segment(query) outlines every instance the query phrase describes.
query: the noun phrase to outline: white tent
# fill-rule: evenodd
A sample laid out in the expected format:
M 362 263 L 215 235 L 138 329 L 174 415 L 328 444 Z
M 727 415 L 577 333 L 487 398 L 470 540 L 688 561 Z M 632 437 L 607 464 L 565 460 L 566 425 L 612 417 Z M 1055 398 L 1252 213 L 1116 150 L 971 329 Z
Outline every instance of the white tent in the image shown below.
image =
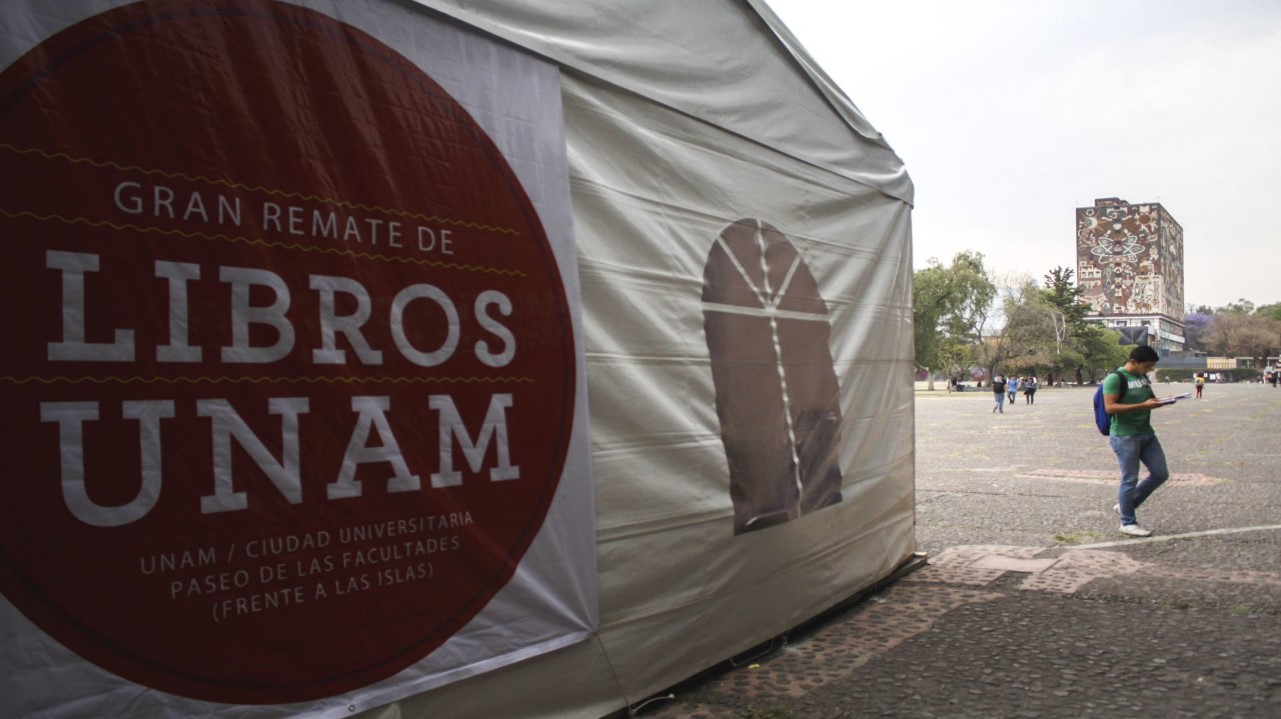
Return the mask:
M 8 4 L 3 20 L 0 140 L 8 176 L 30 188 L 30 209 L 2 207 L 9 236 L 50 226 L 49 216 L 72 217 L 43 205 L 42 170 L 65 187 L 70 172 L 85 189 L 111 170 L 139 169 L 136 182 L 113 180 L 102 214 L 130 212 L 131 182 L 147 190 L 138 196 L 129 237 L 209 219 L 236 198 L 180 189 L 209 177 L 237 177 L 248 204 L 267 212 L 254 232 L 327 236 L 326 215 L 302 208 L 294 227 L 286 194 L 261 189 L 291 182 L 317 188 L 296 196 L 358 195 L 381 175 L 348 184 L 344 174 L 243 164 L 233 152 L 191 168 L 140 140 L 130 150 L 109 151 L 82 139 L 93 127 L 60 128 L 48 119 L 74 116 L 72 101 L 47 79 L 74 70 L 74 58 L 182 15 L 197 29 L 159 38 L 146 50 L 183 58 L 184 47 L 225 32 L 252 35 L 267 17 L 275 29 L 254 39 L 254 49 L 279 41 L 281 56 L 260 66 L 289 62 L 292 41 L 321 47 L 316 56 L 343 72 L 375 57 L 382 64 L 378 82 L 361 80 L 361 93 L 407 80 L 421 89 L 420 71 L 481 129 L 461 131 L 502 152 L 494 174 L 459 179 L 457 184 L 516 181 L 512 197 L 528 197 L 536 218 L 522 216 L 521 201 L 485 211 L 522 231 L 547 233 L 521 265 L 563 284 L 564 306 L 528 311 L 535 328 L 519 326 L 498 298 L 541 289 L 471 289 L 466 278 L 381 290 L 355 263 L 291 274 L 295 259 L 261 255 L 187 260 L 173 255 L 137 271 L 170 290 L 149 318 L 158 329 L 156 363 L 132 371 L 165 373 L 197 337 L 179 339 L 177 288 L 190 286 L 192 315 L 199 313 L 198 286 L 218 273 L 233 290 L 231 327 L 223 340 L 223 363 L 292 361 L 282 343 L 250 334 L 255 323 L 309 338 L 306 322 L 283 309 L 272 320 L 259 284 L 300 304 L 310 281 L 321 320 L 297 372 L 327 372 L 321 357 L 374 367 L 397 349 L 419 371 L 472 350 L 480 362 L 472 377 L 542 352 L 543 364 L 522 370 L 534 378 L 491 378 L 497 387 L 469 411 L 463 396 L 432 389 L 431 409 L 403 426 L 440 422 L 441 445 L 430 444 L 433 489 L 413 515 L 462 526 L 458 542 L 505 546 L 510 566 L 499 561 L 477 581 L 479 599 L 447 609 L 432 630 L 443 634 L 346 671 L 331 691 L 282 671 L 261 684 L 185 666 L 181 671 L 158 672 L 167 645 L 112 649 L 114 639 L 80 643 L 92 621 L 67 622 L 39 598 L 58 595 L 26 569 L 17 534 L 0 536 L 6 557 L 0 627 L 13 640 L 0 665 L 0 712 L 7 715 L 87 716 L 146 707 L 162 716 L 604 717 L 784 632 L 886 578 L 915 553 L 910 218 L 912 186 L 904 164 L 761 0 L 527 3 L 525 0 L 236 0 L 211 13 L 212 3 L 173 1 L 162 12 L 136 13 L 123 2 L 59 3 L 59 13 L 34 2 Z M 215 472 L 200 521 L 221 521 L 236 501 L 275 530 L 255 534 L 315 543 L 342 536 L 342 501 L 364 501 L 382 474 L 363 474 L 373 468 L 394 470 L 387 496 L 429 484 L 393 412 L 401 397 L 351 399 L 357 429 L 337 434 L 338 463 L 357 467 L 324 484 L 334 506 L 291 531 L 290 506 L 309 507 L 307 411 L 318 414 L 325 395 L 272 406 L 270 424 L 237 408 L 249 406 L 259 395 L 231 395 L 224 405 L 199 394 L 152 400 L 158 420 L 129 420 L 122 444 L 183 421 L 184 401 L 213 426 Z M 113 271 L 110 250 L 89 250 L 82 235 L 47 241 L 26 265 L 11 263 L 13 292 L 48 293 L 63 311 L 35 316 L 31 358 L 7 348 L 1 375 L 122 374 L 124 335 L 95 330 L 94 282 Z M 67 493 L 68 477 L 92 486 L 93 440 L 80 385 L 0 382 L 4 400 L 31 405 L 30 421 L 15 436 L 61 448 L 63 498 L 49 499 L 61 519 L 64 503 L 80 522 L 142 526 L 167 507 L 174 490 L 169 478 L 158 499 L 136 490 L 137 480 L 113 502 Z M 260 154 L 287 144 L 314 165 L 388 148 L 391 131 L 344 104 L 354 121 L 340 131 L 361 141 L 326 146 L 327 96 L 307 101 L 264 95 L 263 87 L 226 90 L 228 97 L 250 97 L 288 128 L 274 143 L 263 141 Z M 563 365 L 561 414 L 534 414 L 530 447 L 555 445 L 545 464 L 560 474 L 529 493 L 440 499 L 459 475 L 458 487 L 478 487 L 483 461 L 492 465 L 485 487 L 520 487 L 539 460 L 529 459 L 514 412 L 551 400 L 521 393 Z M 259 595 L 235 595 L 236 588 L 170 583 L 163 611 L 208 597 L 221 632 Z M 397 326 L 406 308 L 436 302 L 460 329 L 437 345 Z M 366 509 L 360 527 L 442 539 L 390 503 Z M 343 295 L 367 296 L 376 319 L 383 293 L 393 307 L 384 349 L 358 309 L 343 309 Z M 229 447 L 239 442 L 273 483 L 244 500 L 231 473 L 251 466 Z M 396 565 L 395 584 L 468 568 L 431 553 L 433 563 Z M 307 615 L 315 645 L 361 645 L 363 636 Z M 421 225 L 417 236 L 423 258 L 450 228 L 465 248 L 464 223 Z M 531 532 L 489 537 L 524 505 L 538 504 Z M 189 102 L 163 112 L 190 113 L 207 101 L 194 70 L 182 79 Z M 280 555 L 319 563 L 345 556 L 322 547 L 280 547 Z M 281 663 L 298 661 L 307 638 L 302 630 L 280 640 Z M 390 186 L 384 206 L 405 207 L 432 192 Z M 67 666 L 72 680 L 41 690 L 38 666 Z M 289 466 L 290 419 L 300 422 L 302 470 Z M 122 313 L 101 325 L 136 326 L 140 358 L 146 331 L 139 316 Z M 427 217 L 460 216 L 490 185 Z M 406 182 L 444 182 L 432 169 L 399 170 Z M 162 123 L 155 144 L 197 142 Z M 212 119 L 198 134 L 214 146 L 228 129 Z M 461 258 L 431 265 L 430 273 L 464 272 Z M 19 472 L 35 471 L 14 459 L 1 468 L 7 485 Z M 108 31 L 82 29 L 99 12 L 115 23 Z M 513 501 L 493 520 L 483 518 L 485 502 Z M 162 190 L 147 189 L 158 167 L 172 168 Z M 413 123 L 394 123 L 407 138 L 431 135 Z M 413 627 L 410 615 L 387 631 L 388 642 Z M 485 332 L 467 330 L 472 299 Z M 4 497 L 9 506 L 46 501 L 41 496 Z M 362 252 L 393 251 L 359 236 Z M 431 603 L 431 592 L 407 596 L 401 604 Z M 210 525 L 211 538 L 244 529 Z M 394 86 L 379 103 L 400 107 Z M 139 87 L 166 92 L 140 72 Z M 183 549 L 165 555 L 182 572 Z M 506 250 L 484 250 L 496 267 Z

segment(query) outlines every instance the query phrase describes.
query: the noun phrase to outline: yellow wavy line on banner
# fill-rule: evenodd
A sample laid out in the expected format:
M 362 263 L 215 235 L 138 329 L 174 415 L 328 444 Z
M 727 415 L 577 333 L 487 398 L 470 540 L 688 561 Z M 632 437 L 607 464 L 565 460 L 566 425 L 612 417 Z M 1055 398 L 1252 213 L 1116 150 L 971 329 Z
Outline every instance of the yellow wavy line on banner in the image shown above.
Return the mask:
M 47 159 L 60 159 L 76 164 L 86 164 L 99 168 L 109 168 L 127 172 L 133 171 L 146 175 L 158 175 L 164 177 L 224 186 L 249 192 L 259 192 L 275 196 L 316 202 L 365 211 L 382 213 L 429 222 L 436 222 L 474 229 L 512 235 L 520 235 L 519 230 L 467 221 L 363 204 L 288 191 L 272 189 L 257 185 L 249 185 L 222 179 L 214 179 L 198 175 L 194 176 L 185 173 L 146 168 L 136 165 L 122 165 L 113 161 L 104 161 L 83 157 L 75 157 L 61 152 L 51 153 L 38 148 L 24 148 L 0 142 L 0 148 L 20 154 L 36 154 Z
M 0 383 L 23 384 L 35 383 L 48 385 L 61 383 L 78 384 L 230 384 L 298 384 L 337 383 L 360 384 L 373 383 L 412 384 L 447 383 L 453 384 L 486 383 L 534 383 L 533 379 L 529 377 L 394 377 L 362 378 L 340 377 L 180 377 L 173 378 L 163 377 L 68 377 L 64 376 L 50 377 L 31 376 L 25 377 L 0 376 Z
M 411 257 L 391 256 L 327 247 L 320 247 L 228 235 L 220 233 L 189 232 L 128 224 L 121 224 L 103 220 L 92 220 L 81 217 L 66 217 L 56 214 L 42 215 L 29 211 L 14 212 L 0 208 L 0 215 L 13 219 L 27 217 L 41 221 L 55 220 L 69 225 L 82 224 L 97 228 L 105 226 L 120 231 L 130 231 L 166 235 L 178 235 L 189 239 L 197 238 L 255 245 L 271 248 L 343 255 L 363 259 L 378 260 L 468 271 L 523 277 L 528 275 L 522 271 L 438 261 Z

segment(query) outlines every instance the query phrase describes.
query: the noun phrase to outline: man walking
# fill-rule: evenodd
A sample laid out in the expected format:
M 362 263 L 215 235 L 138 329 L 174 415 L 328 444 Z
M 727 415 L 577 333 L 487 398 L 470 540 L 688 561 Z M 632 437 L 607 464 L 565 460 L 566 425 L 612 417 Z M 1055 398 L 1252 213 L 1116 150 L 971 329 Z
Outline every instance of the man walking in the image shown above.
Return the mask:
M 1120 532 L 1130 536 L 1145 537 L 1153 533 L 1137 524 L 1136 510 L 1169 476 L 1166 459 L 1161 445 L 1150 423 L 1151 410 L 1161 405 L 1153 394 L 1148 377 L 1160 357 L 1152 347 L 1140 345 L 1132 351 L 1126 364 L 1104 379 L 1102 390 L 1105 410 L 1111 416 L 1110 443 L 1119 461 L 1121 472 L 1118 504 L 1114 507 L 1121 516 Z M 1148 469 L 1148 476 L 1141 482 L 1137 481 L 1141 464 Z
M 1000 375 L 996 375 L 992 381 L 992 387 L 994 394 L 995 403 L 993 409 L 993 413 L 1004 413 L 1005 390 L 1006 386 L 1005 378 Z

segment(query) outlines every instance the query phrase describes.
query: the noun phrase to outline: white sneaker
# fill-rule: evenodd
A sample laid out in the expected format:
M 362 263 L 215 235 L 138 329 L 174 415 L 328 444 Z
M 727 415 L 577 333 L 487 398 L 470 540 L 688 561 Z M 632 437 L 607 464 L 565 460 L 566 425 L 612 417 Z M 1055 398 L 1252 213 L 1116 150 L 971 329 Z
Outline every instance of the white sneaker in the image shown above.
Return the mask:
M 1143 528 L 1136 524 L 1120 525 L 1120 532 L 1127 535 L 1137 537 L 1148 537 L 1152 535 L 1151 531 Z
M 1120 514 L 1120 510 L 1119 503 L 1115 504 L 1114 503 L 1113 509 L 1115 513 L 1119 515 Z

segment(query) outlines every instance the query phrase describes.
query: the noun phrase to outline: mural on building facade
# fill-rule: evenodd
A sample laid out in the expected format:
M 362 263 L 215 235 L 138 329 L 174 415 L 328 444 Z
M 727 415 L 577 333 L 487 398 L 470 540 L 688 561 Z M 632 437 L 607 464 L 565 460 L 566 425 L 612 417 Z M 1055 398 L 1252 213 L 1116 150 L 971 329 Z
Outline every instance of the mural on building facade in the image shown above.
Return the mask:
M 1100 315 L 1139 314 L 1163 314 L 1177 319 L 1183 316 L 1183 235 L 1181 227 L 1163 207 L 1156 203 L 1135 205 L 1101 200 L 1093 207 L 1077 208 L 1077 239 L 1078 283 L 1085 291 L 1083 297 Z

